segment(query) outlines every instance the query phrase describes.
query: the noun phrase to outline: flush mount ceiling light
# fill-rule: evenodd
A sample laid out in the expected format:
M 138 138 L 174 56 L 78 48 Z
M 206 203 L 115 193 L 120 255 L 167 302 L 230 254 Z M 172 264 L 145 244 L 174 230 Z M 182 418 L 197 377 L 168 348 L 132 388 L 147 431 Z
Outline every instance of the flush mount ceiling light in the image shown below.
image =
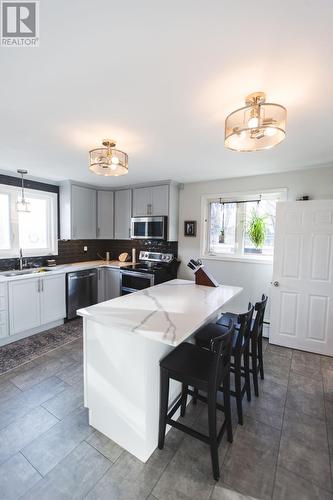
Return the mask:
M 264 92 L 256 92 L 247 96 L 245 101 L 246 106 L 239 109 L 228 115 L 225 121 L 225 147 L 234 151 L 249 152 L 272 148 L 284 140 L 286 133 L 286 109 L 282 106 L 278 104 L 266 103 L 266 96 Z
M 110 139 L 105 139 L 102 143 L 104 147 L 91 150 L 89 153 L 90 160 L 89 169 L 97 175 L 110 176 L 120 176 L 128 173 L 128 156 L 125 152 L 115 149 L 116 142 Z
M 16 204 L 16 210 L 19 212 L 30 212 L 30 202 L 29 202 L 25 199 L 24 186 L 24 180 L 23 176 L 29 172 L 25 170 L 18 169 L 17 171 L 21 176 L 21 197 L 18 197 Z

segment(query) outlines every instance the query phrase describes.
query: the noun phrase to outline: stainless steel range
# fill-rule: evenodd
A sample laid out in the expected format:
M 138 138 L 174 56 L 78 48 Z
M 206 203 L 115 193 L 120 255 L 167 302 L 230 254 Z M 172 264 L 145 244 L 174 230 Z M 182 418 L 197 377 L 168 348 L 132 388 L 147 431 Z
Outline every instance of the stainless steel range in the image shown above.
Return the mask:
M 121 295 L 125 295 L 140 290 L 147 288 L 154 285 L 177 278 L 177 270 L 180 263 L 174 258 L 173 254 L 144 251 L 140 251 L 138 263 L 128 266 L 120 271 L 120 281 Z

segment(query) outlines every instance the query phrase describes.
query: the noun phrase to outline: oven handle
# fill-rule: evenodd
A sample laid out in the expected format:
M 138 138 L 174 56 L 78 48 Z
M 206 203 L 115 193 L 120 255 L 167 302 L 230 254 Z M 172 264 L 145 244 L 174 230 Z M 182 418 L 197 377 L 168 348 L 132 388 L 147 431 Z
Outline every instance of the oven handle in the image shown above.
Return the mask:
M 132 276 L 141 277 L 150 279 L 154 278 L 154 274 L 144 273 L 132 271 L 121 271 L 121 275 L 125 275 Z

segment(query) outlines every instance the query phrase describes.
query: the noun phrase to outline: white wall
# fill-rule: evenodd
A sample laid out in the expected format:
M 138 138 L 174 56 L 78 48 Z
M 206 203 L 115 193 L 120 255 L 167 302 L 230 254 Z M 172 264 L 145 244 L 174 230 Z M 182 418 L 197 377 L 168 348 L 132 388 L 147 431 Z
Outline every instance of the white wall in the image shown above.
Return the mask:
M 301 195 L 308 195 L 314 199 L 326 199 L 333 198 L 333 167 L 325 167 L 285 173 L 246 177 L 185 184 L 184 189 L 180 191 L 180 207 L 179 256 L 181 263 L 179 274 L 181 278 L 193 279 L 193 272 L 186 266 L 190 258 L 200 257 L 201 219 L 201 196 L 209 194 L 242 192 L 243 191 L 258 191 L 267 189 L 288 188 L 288 200 L 294 200 Z M 245 291 L 229 306 L 228 310 L 239 311 L 245 309 L 249 300 L 255 302 L 264 293 L 269 293 L 270 282 L 272 278 L 272 264 L 259 264 L 244 262 L 236 262 L 213 260 L 205 260 L 204 264 L 218 281 L 226 284 L 242 286 Z M 197 237 L 184 237 L 184 220 L 197 220 Z M 266 318 L 269 319 L 269 308 Z

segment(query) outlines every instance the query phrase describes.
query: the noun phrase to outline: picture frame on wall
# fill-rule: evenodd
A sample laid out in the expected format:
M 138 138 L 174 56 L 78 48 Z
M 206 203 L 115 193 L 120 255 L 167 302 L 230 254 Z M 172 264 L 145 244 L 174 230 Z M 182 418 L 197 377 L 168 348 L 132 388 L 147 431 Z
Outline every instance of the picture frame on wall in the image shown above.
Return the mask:
M 185 221 L 184 224 L 184 236 L 195 237 L 196 235 L 197 225 L 197 221 Z

